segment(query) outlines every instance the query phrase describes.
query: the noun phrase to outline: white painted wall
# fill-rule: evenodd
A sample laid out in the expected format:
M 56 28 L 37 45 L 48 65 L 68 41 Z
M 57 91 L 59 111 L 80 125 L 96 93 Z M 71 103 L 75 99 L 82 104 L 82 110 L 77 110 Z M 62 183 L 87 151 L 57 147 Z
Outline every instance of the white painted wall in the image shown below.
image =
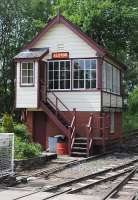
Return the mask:
M 35 80 L 34 87 L 26 87 L 20 86 L 20 64 L 18 61 L 16 69 L 17 78 L 16 76 L 16 108 L 37 108 L 37 90 L 38 74 L 38 64 L 39 63 L 35 62 Z
M 103 92 L 102 95 L 103 106 L 108 107 L 112 106 L 110 107 L 116 107 L 120 108 L 121 107 L 122 109 L 122 97 L 120 96 L 111 94 L 111 97 L 109 93 L 107 93 Z M 111 99 L 111 106 L 110 103 L 110 97 Z
M 71 110 L 73 110 L 73 108 L 76 108 L 77 111 L 100 111 L 101 109 L 101 92 L 99 91 L 82 92 L 78 91 L 75 91 L 71 92 L 55 92 L 56 96 L 59 97 L 62 102 Z M 55 104 L 55 98 L 49 91 L 48 96 Z M 60 103 L 59 105 L 59 109 L 62 111 L 66 111 L 66 110 Z
M 49 47 L 50 52 L 48 56 L 44 59 L 51 59 L 52 52 L 65 51 L 69 52 L 70 55 L 68 56 L 71 58 L 80 58 L 91 57 L 95 57 L 96 55 L 96 51 L 89 46 L 88 44 L 72 31 L 63 24 L 56 24 L 41 38 L 38 41 L 33 47 L 38 48 L 45 47 Z

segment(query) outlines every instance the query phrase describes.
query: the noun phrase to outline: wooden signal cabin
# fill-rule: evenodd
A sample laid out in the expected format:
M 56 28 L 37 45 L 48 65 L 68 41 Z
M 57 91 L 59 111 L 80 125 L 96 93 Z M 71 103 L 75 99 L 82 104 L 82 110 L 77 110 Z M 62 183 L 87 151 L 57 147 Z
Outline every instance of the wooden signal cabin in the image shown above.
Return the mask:
M 35 142 L 39 142 L 46 150 L 48 147 L 48 137 L 58 135 L 64 135 L 67 139 L 69 154 L 71 155 L 84 156 L 89 156 L 94 150 L 96 146 L 101 150 L 105 150 L 108 143 L 111 141 L 120 139 L 122 135 L 122 124 L 121 120 L 122 116 L 122 106 L 121 81 L 122 73 L 126 66 L 117 60 L 105 50 L 88 37 L 73 24 L 62 16 L 58 15 L 49 22 L 43 30 L 34 37 L 32 41 L 23 48 L 19 54 L 14 57 L 16 64 L 16 108 L 21 108 L 23 112 L 23 117 L 32 135 Z

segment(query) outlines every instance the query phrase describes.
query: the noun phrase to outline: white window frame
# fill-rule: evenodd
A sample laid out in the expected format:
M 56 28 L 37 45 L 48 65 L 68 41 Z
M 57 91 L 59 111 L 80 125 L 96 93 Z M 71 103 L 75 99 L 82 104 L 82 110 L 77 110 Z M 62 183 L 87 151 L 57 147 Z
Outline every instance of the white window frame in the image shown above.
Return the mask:
M 47 61 L 48 66 L 47 75 L 47 80 L 48 90 L 51 91 L 67 91 L 71 90 L 71 60 L 51 60 Z M 66 63 L 66 61 L 70 62 L 70 70 L 68 70 L 70 73 L 70 88 L 66 89 L 60 89 L 60 84 L 58 84 L 58 89 L 50 89 L 49 86 L 49 63 L 51 62 L 55 63 L 53 62 L 60 62 L 58 63 L 65 61 Z M 59 65 L 59 71 L 58 69 L 59 74 L 59 78 L 58 82 L 60 83 L 60 63 Z M 64 80 L 66 80 L 65 78 Z M 54 70 L 53 71 L 54 73 Z
M 80 58 L 76 59 L 78 58 L 74 59 L 73 58 L 72 65 L 72 89 L 75 90 L 92 90 L 97 88 L 97 81 L 98 77 L 97 76 L 97 59 L 93 58 L 95 59 L 91 58 L 87 58 L 89 59 L 83 58 L 82 59 Z M 74 88 L 74 61 L 76 60 L 80 61 L 78 60 L 83 60 L 84 62 L 84 88 Z M 96 76 L 95 81 L 96 79 L 96 87 L 95 88 L 91 88 L 90 86 L 90 88 L 86 88 L 86 79 L 87 81 L 86 76 L 86 62 L 85 61 L 87 60 L 95 60 L 96 62 L 96 68 L 94 69 L 89 70 L 92 71 L 96 71 Z M 76 80 L 80 80 L 82 79 L 78 79 Z M 90 81 L 92 80 L 91 78 Z
M 34 62 L 21 62 L 20 71 L 20 86 L 34 86 L 35 78 L 35 69 Z M 22 76 L 23 68 L 23 64 L 27 64 L 27 65 L 31 63 L 33 66 L 32 71 L 33 69 L 33 77 L 32 75 L 33 80 L 32 83 L 26 83 L 28 82 L 24 83 L 22 82 L 22 78 L 23 74 Z
M 102 81 L 103 79 L 102 83 L 103 91 L 105 91 L 118 95 L 120 95 L 120 78 L 121 74 L 119 69 L 113 65 L 105 61 L 104 61 L 102 69 L 102 74 L 103 78 Z M 109 69 L 110 66 L 110 71 Z

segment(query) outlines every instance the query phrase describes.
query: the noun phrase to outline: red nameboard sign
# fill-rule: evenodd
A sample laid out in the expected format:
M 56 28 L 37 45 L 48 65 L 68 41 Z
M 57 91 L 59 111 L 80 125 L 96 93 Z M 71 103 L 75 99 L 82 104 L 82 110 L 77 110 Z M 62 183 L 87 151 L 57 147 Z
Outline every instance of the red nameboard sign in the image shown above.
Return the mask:
M 55 52 L 53 53 L 52 54 L 52 58 L 55 59 L 68 59 L 69 57 L 69 52 Z

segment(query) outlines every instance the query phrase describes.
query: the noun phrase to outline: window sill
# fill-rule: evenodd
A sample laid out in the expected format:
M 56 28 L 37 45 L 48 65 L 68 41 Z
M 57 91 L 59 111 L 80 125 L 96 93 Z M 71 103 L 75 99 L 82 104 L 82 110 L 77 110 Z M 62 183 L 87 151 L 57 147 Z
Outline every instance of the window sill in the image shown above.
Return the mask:
M 20 87 L 35 87 L 35 85 L 33 84 L 20 84 Z

